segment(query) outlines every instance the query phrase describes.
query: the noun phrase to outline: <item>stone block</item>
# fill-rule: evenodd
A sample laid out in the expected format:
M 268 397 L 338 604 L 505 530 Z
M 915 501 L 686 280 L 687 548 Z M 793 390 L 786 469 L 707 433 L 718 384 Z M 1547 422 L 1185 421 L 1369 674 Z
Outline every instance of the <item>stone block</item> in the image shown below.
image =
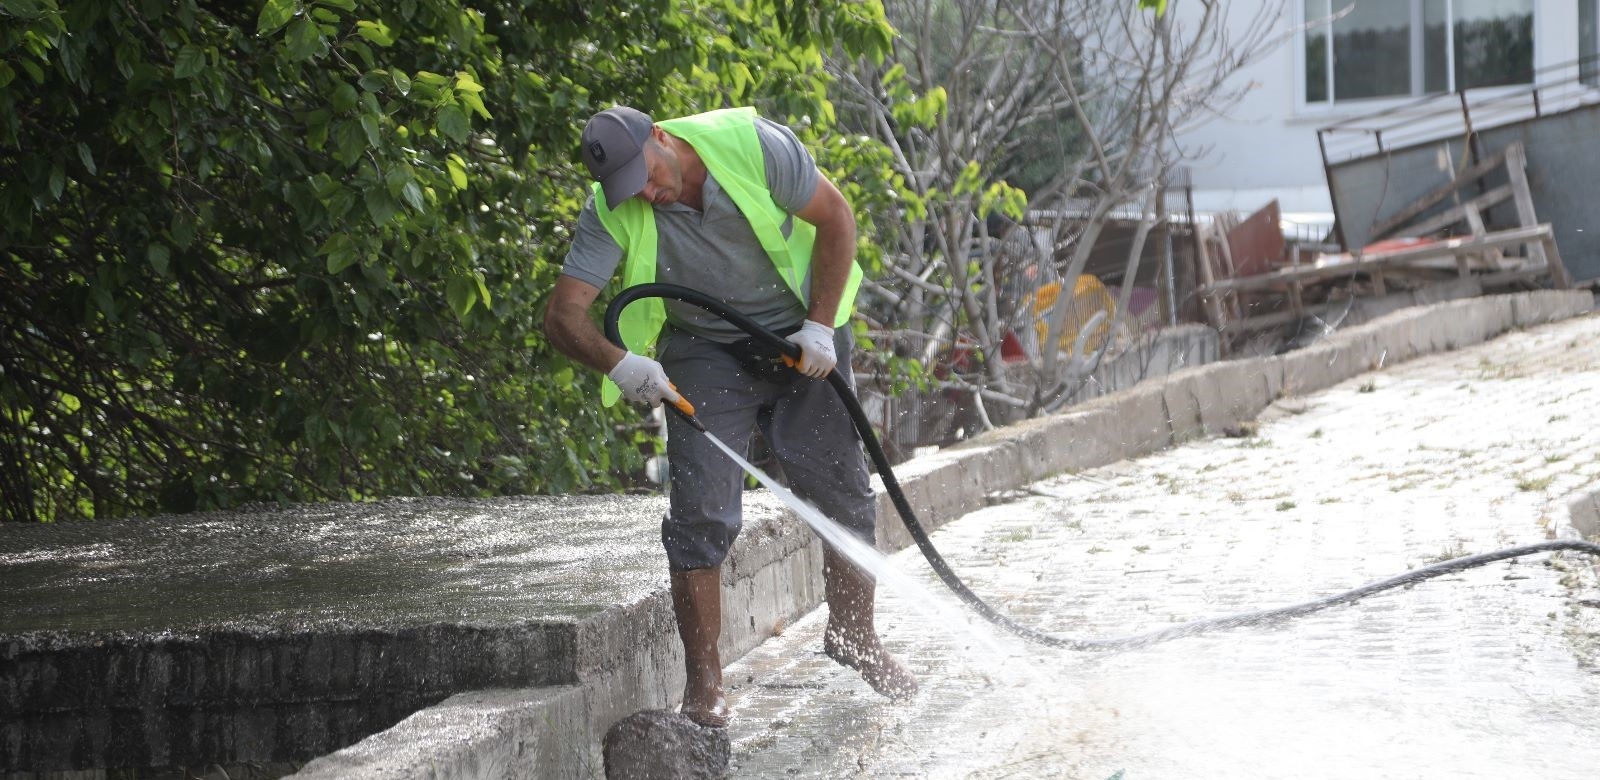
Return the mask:
M 622 719 L 607 731 L 603 744 L 605 776 L 608 780 L 720 780 L 730 775 L 731 746 L 726 730 L 699 726 L 681 714 L 658 710 L 644 710 Z
M 1539 290 L 1509 296 L 1514 326 L 1522 327 L 1550 322 L 1584 314 L 1594 309 L 1594 295 L 1587 290 Z
M 1203 399 L 1200 394 L 1201 387 L 1194 370 L 1186 370 L 1169 377 L 1162 385 L 1163 397 L 1170 434 L 1173 442 L 1180 443 L 1202 438 L 1206 435 L 1205 424 L 1202 411 L 1209 399 Z
M 1012 481 L 998 489 L 1005 489 L 1036 480 L 1057 472 L 1062 468 L 1059 464 L 1070 457 L 1079 444 L 1074 437 L 1075 423 L 1069 414 L 1028 420 L 1007 427 L 1005 436 L 1014 468 Z
M 1185 371 L 1168 384 L 1164 393 L 1174 440 L 1181 441 L 1203 435 L 1215 435 L 1237 428 L 1242 422 L 1253 419 L 1282 392 L 1282 371 L 1280 362 L 1267 358 L 1252 358 L 1208 365 Z
M 1083 406 L 1084 412 L 1099 412 L 1105 415 L 1085 418 L 1084 422 L 1089 424 L 1085 433 L 1103 447 L 1108 463 L 1157 451 L 1171 445 L 1171 435 L 1163 387 L 1153 382 L 1111 395 L 1094 399 Z
M 1600 490 L 1575 497 L 1569 503 L 1570 524 L 1585 538 L 1592 540 L 1600 540 Z
M 1362 327 L 1338 334 L 1315 345 L 1280 356 L 1276 359 L 1282 367 L 1283 392 L 1295 395 L 1307 395 L 1324 389 L 1377 367 L 1378 355 L 1375 333 Z
M 1431 351 L 1433 332 L 1437 327 L 1436 320 L 1427 316 L 1429 309 L 1408 309 L 1389 316 L 1385 321 L 1385 327 L 1374 333 L 1374 343 L 1377 354 L 1377 368 L 1404 361 Z

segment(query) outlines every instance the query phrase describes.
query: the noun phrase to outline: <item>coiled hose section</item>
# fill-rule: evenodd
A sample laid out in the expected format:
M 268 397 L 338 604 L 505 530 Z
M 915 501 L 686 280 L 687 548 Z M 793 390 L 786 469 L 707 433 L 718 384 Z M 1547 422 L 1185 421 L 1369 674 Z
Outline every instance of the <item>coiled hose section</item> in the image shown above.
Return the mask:
M 1293 605 L 1197 620 L 1152 631 L 1115 637 L 1079 638 L 1049 634 L 1019 623 L 982 600 L 957 575 L 935 547 L 901 489 L 868 418 L 844 377 L 836 369 L 826 377 L 845 407 L 905 527 L 934 572 L 949 590 L 986 620 L 1016 636 L 1046 646 L 1084 651 L 1124 651 L 1212 631 L 1277 622 L 1358 600 L 1377 593 L 1494 562 L 1543 552 L 1572 551 L 1600 557 L 1600 544 L 1571 540 L 1554 540 L 1461 557 L 1419 568 L 1338 594 Z M 652 283 L 626 288 L 610 302 L 604 316 L 604 331 L 608 340 L 625 349 L 618 324 L 621 311 L 636 300 L 651 297 L 667 298 L 695 305 L 720 317 L 782 353 L 798 359 L 799 347 L 705 293 L 677 285 Z

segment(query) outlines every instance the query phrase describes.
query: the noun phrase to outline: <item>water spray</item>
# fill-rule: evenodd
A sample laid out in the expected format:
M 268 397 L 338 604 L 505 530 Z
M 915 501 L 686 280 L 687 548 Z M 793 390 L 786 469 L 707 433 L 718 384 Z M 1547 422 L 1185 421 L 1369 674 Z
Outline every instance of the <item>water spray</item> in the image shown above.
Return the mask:
M 1194 621 L 1147 632 L 1114 637 L 1078 638 L 1049 634 L 1021 624 L 989 605 L 966 585 L 938 552 L 902 491 L 871 424 L 849 384 L 836 369 L 826 378 L 842 401 L 863 444 L 909 534 L 939 579 L 963 602 L 989 622 L 1020 638 L 1047 646 L 1086 651 L 1112 651 L 1129 650 L 1212 631 L 1267 624 L 1293 618 L 1436 577 L 1513 558 L 1546 552 L 1569 551 L 1600 557 L 1600 544 L 1574 540 L 1554 540 L 1450 559 L 1326 597 L 1292 605 Z M 708 295 L 683 286 L 652 282 L 623 289 L 610 303 L 604 315 L 604 332 L 609 341 L 625 349 L 618 324 L 622 310 L 638 299 L 654 297 L 672 299 L 701 307 L 729 322 L 793 361 L 800 357 L 800 347 Z M 692 404 L 685 400 L 673 404 L 672 409 L 703 435 L 712 436 L 696 418 Z M 713 442 L 759 479 L 765 476 L 713 436 Z

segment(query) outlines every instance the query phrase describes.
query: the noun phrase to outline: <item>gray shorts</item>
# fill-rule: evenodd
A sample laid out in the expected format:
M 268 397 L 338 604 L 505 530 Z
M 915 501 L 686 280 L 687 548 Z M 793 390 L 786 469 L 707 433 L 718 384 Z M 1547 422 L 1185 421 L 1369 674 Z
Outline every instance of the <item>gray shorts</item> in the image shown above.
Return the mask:
M 759 428 L 782 472 L 774 476 L 829 517 L 871 544 L 874 538 L 875 506 L 862 446 L 842 401 L 829 383 L 790 371 L 779 377 L 757 377 L 730 354 L 724 345 L 681 331 L 669 331 L 658 357 L 678 391 L 695 406 L 697 419 L 733 450 L 748 457 L 755 431 Z M 700 569 L 721 564 L 742 526 L 743 470 L 676 414 L 668 412 L 669 510 L 662 527 L 663 541 L 672 570 Z M 848 359 L 854 344 L 848 328 L 838 328 L 834 337 L 839 371 L 854 388 Z

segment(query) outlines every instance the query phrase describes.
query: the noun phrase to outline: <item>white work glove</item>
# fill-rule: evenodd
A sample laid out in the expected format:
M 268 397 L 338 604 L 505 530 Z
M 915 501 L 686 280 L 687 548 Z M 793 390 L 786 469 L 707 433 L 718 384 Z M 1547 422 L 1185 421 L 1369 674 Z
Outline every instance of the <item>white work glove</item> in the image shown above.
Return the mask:
M 668 379 L 661 364 L 653 359 L 628 351 L 608 373 L 608 377 L 617 385 L 626 399 L 631 402 L 648 404 L 653 407 L 657 406 L 664 400 L 675 403 L 682 400 Z
M 795 369 L 809 377 L 819 379 L 826 377 L 833 369 L 837 362 L 833 341 L 834 329 L 812 320 L 806 320 L 800 330 L 788 336 L 788 340 L 800 346 L 803 352 Z

